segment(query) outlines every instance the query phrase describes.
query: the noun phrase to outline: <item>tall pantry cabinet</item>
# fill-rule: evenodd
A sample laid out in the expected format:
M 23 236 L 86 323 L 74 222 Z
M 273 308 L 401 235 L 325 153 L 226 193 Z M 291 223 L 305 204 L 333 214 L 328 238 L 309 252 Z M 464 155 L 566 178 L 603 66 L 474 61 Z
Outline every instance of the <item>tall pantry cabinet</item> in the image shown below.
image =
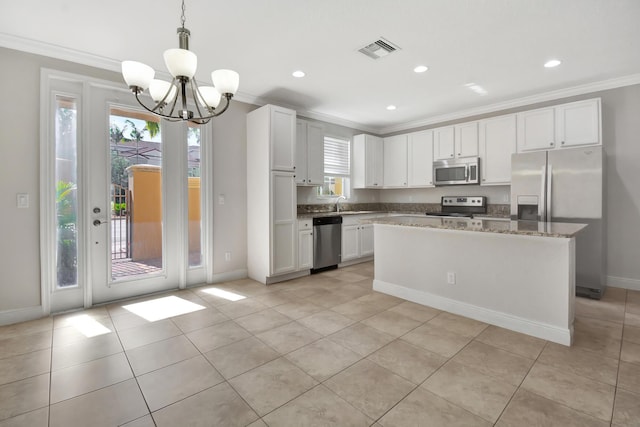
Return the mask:
M 247 115 L 247 262 L 249 278 L 266 284 L 278 281 L 278 277 L 296 271 L 297 245 L 296 223 L 297 219 L 297 208 L 295 174 L 296 111 L 272 105 L 267 105 L 253 111 Z

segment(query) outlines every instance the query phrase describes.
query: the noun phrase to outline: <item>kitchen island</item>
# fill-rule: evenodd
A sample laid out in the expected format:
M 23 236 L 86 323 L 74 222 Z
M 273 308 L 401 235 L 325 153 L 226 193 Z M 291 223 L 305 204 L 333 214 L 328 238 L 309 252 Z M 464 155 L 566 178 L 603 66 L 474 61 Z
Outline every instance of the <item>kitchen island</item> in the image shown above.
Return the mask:
M 369 219 L 375 226 L 375 261 L 374 290 L 396 296 L 411 301 L 565 345 L 572 345 L 575 290 L 575 235 L 584 228 L 583 224 L 452 218 L 432 218 L 421 216 L 393 216 Z

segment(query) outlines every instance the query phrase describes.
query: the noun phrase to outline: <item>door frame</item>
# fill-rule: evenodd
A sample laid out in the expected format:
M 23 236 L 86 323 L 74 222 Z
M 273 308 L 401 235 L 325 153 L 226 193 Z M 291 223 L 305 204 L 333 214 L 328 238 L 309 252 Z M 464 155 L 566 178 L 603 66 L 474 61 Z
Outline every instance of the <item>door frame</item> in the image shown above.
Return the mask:
M 90 192 L 92 185 L 90 170 L 91 149 L 86 142 L 92 139 L 89 113 L 95 101 L 93 90 L 102 88 L 118 92 L 124 99 L 132 93 L 122 84 L 42 67 L 40 78 L 40 241 L 41 305 L 43 314 L 81 308 L 88 308 L 94 305 L 94 286 L 92 262 L 92 245 L 93 219 Z M 177 248 L 175 260 L 176 270 L 173 287 L 156 290 L 183 289 L 190 285 L 207 281 L 213 276 L 213 237 L 213 197 L 210 193 L 213 163 L 212 133 L 210 125 L 201 127 L 201 229 L 202 267 L 189 268 L 188 257 L 188 201 L 186 124 L 163 123 L 163 132 L 181 142 L 167 145 L 171 152 L 166 155 L 176 159 L 167 170 L 163 154 L 163 192 L 174 191 L 176 206 L 171 219 L 172 227 L 178 226 L 176 244 Z M 78 210 L 78 285 L 64 289 L 56 288 L 56 249 L 55 192 L 51 183 L 55 182 L 55 154 L 54 150 L 55 132 L 55 95 L 71 96 L 77 100 L 77 130 L 78 146 L 77 150 Z M 135 109 L 135 104 L 122 102 L 107 105 L 107 116 L 112 105 Z M 163 223 L 168 224 L 166 204 L 168 197 L 163 197 Z M 166 269 L 167 252 L 163 249 L 163 265 Z M 163 235 L 163 245 L 166 250 L 167 226 Z M 145 289 L 140 295 L 155 291 Z M 185 138 L 174 138 L 182 132 Z M 173 177 L 186 177 L 182 181 Z M 105 151 L 110 150 L 105 143 Z

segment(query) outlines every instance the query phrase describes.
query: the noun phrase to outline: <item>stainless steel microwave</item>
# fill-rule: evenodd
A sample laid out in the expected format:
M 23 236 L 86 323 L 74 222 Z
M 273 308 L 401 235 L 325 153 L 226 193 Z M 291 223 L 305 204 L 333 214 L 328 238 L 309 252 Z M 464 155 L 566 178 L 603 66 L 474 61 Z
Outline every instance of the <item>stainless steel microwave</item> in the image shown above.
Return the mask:
M 436 186 L 445 185 L 456 185 L 479 184 L 479 157 L 468 158 L 445 160 L 435 161 L 433 164 L 433 173 L 434 183 Z

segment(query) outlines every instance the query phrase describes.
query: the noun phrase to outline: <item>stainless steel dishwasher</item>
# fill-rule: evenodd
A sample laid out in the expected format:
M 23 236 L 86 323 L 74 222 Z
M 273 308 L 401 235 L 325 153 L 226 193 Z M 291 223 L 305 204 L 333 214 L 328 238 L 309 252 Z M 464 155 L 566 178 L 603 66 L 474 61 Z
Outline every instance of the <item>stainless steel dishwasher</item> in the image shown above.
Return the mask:
M 328 217 L 321 217 L 313 218 L 313 267 L 311 272 L 315 273 L 326 270 L 336 268 L 341 260 L 341 232 L 342 216 L 330 216 Z

